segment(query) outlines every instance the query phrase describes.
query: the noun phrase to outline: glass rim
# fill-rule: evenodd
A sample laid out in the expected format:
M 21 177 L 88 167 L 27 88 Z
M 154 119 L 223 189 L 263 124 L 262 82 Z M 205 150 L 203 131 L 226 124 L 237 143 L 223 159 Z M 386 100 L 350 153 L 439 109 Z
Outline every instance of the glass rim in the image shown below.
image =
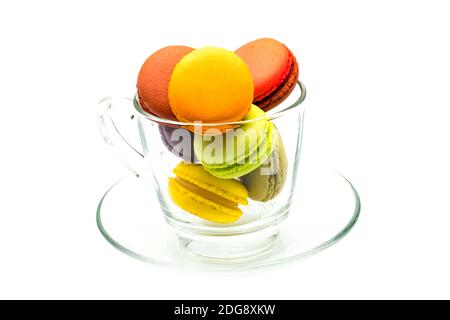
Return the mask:
M 212 123 L 196 122 L 184 122 L 162 118 L 150 113 L 146 112 L 141 106 L 138 99 L 136 93 L 133 99 L 133 104 L 136 111 L 142 116 L 152 121 L 156 122 L 160 124 L 164 124 L 174 126 L 196 126 L 194 127 L 203 126 L 209 127 L 228 126 L 239 126 L 245 124 L 262 120 L 272 120 L 280 117 L 290 112 L 299 108 L 306 97 L 306 88 L 301 81 L 297 81 L 297 84 L 300 89 L 300 94 L 296 100 L 291 104 L 276 111 L 277 107 L 267 112 L 266 117 L 263 117 L 249 120 L 245 120 L 230 122 L 216 122 Z M 273 113 L 270 111 L 274 111 Z

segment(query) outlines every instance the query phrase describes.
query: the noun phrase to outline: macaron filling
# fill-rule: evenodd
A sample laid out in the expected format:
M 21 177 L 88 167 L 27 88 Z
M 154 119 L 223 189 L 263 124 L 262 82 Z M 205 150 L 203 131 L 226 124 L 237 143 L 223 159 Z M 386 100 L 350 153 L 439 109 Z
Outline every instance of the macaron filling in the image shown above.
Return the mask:
M 242 214 L 239 204 L 247 204 L 248 193 L 246 188 L 238 181 L 234 179 L 225 180 L 214 177 L 204 170 L 203 166 L 181 162 L 174 170 L 176 177 L 169 177 L 168 188 L 169 194 L 172 200 L 177 206 L 186 211 L 207 220 L 218 223 L 232 223 L 239 219 Z
M 227 199 L 219 195 L 207 190 L 202 188 L 183 179 L 179 177 L 174 178 L 178 184 L 182 187 L 191 192 L 208 200 L 219 204 L 227 207 L 234 208 L 238 206 L 238 203 Z
M 182 162 L 173 170 L 174 174 L 178 177 L 204 190 L 208 190 L 212 193 L 219 195 L 223 198 L 236 203 L 247 205 L 248 203 L 247 197 L 248 193 L 245 187 L 243 187 L 237 180 L 220 180 L 213 177 L 199 165 L 187 164 Z
M 182 209 L 197 216 L 207 220 L 219 223 L 232 223 L 239 219 L 242 214 L 242 210 L 237 207 L 226 206 L 201 196 L 180 184 L 175 178 L 169 178 L 169 193 L 173 202 L 179 206 Z

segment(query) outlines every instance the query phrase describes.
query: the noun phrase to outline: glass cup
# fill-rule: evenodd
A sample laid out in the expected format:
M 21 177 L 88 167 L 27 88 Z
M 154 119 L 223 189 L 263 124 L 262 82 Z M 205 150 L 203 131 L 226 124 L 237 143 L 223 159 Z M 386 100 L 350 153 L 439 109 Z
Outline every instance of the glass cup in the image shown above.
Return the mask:
M 265 116 L 243 121 L 224 123 L 187 123 L 163 119 L 147 112 L 140 105 L 138 99 L 114 98 L 106 98 L 101 101 L 98 118 L 100 131 L 106 143 L 112 147 L 119 157 L 135 176 L 154 187 L 161 209 L 147 214 L 163 214 L 168 224 L 172 226 L 178 240 L 181 251 L 192 258 L 213 263 L 242 263 L 270 254 L 276 246 L 282 224 L 287 220 L 294 192 L 297 170 L 299 165 L 304 117 L 304 109 L 302 105 L 306 95 L 306 88 L 299 82 L 293 92 L 282 104 L 267 112 Z M 238 205 L 242 214 L 239 219 L 230 223 L 215 222 L 203 218 L 182 209 L 175 201 L 169 185 L 175 176 L 174 170 L 181 162 L 191 166 L 200 167 L 212 177 L 210 181 L 214 184 L 214 179 L 236 180 L 248 190 L 248 205 Z M 116 111 L 123 112 L 133 121 L 131 126 L 137 126 L 139 148 L 133 146 L 131 142 L 124 138 L 116 118 Z M 248 169 L 240 170 L 239 176 L 221 176 L 215 168 L 231 168 L 236 165 Z M 209 158 L 204 155 L 209 146 L 208 152 Z M 257 128 L 262 132 L 251 132 Z M 242 158 L 239 154 L 247 155 Z M 232 151 L 231 157 L 228 151 Z

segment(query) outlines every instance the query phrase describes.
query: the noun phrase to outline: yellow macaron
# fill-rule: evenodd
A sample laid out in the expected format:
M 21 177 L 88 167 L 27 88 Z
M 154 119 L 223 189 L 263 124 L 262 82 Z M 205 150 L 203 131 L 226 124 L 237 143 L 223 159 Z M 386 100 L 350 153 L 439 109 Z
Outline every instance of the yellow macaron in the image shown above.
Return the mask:
M 244 185 L 235 179 L 221 179 L 213 176 L 203 169 L 202 165 L 193 164 L 189 164 L 182 162 L 173 170 L 176 176 L 169 178 L 169 194 L 173 202 L 186 211 L 205 219 L 213 222 L 226 224 L 236 222 L 242 215 L 242 211 L 238 205 L 248 205 L 248 192 Z
M 234 53 L 225 49 L 213 47 L 205 47 L 191 52 L 184 56 L 178 63 L 174 69 L 169 82 L 168 95 L 171 108 L 176 117 L 182 122 L 193 122 L 200 121 L 207 123 L 236 122 L 243 119 L 252 105 L 254 90 L 253 79 L 249 69 L 245 62 Z

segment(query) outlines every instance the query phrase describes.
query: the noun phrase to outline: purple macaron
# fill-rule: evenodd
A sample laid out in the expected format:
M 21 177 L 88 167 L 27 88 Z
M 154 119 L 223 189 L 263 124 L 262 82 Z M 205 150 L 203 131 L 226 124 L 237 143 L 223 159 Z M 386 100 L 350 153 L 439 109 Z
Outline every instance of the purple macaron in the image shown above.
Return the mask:
M 162 141 L 168 150 L 173 154 L 181 158 L 186 161 L 193 163 L 197 161 L 194 151 L 193 144 L 194 138 L 194 134 L 190 131 L 186 129 L 177 127 L 165 126 L 160 124 L 159 129 Z

